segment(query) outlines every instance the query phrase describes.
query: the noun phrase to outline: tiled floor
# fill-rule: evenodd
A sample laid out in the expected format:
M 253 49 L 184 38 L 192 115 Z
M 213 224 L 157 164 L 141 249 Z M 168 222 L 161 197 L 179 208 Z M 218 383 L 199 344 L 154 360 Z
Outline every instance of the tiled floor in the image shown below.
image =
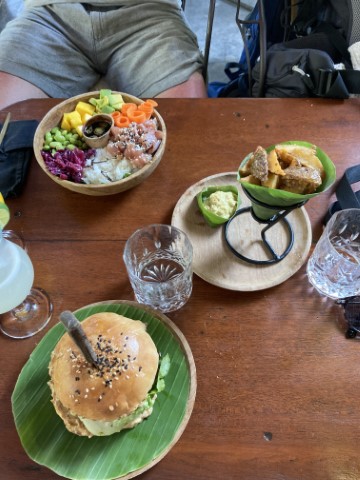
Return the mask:
M 229 81 L 223 69 L 227 62 L 238 61 L 243 47 L 241 35 L 236 22 L 236 14 L 237 4 L 236 0 L 217 0 L 216 2 L 210 49 L 208 71 L 208 78 L 209 82 L 216 81 Z M 185 13 L 192 28 L 197 35 L 200 48 L 204 52 L 209 6 L 209 0 L 186 0 L 186 4 Z M 241 1 L 240 17 L 243 18 L 251 11 L 256 2 L 255 0 L 246 0 L 245 2 Z M 246 4 L 249 8 L 244 8 Z

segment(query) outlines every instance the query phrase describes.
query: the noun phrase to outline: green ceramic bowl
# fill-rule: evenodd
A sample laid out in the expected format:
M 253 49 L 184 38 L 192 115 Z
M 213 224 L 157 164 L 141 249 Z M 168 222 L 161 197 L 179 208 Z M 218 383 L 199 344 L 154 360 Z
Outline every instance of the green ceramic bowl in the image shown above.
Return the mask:
M 196 196 L 199 208 L 205 219 L 208 224 L 212 227 L 217 227 L 227 222 L 230 217 L 225 218 L 216 214 L 212 212 L 206 207 L 204 203 L 205 199 L 209 197 L 213 193 L 219 191 L 227 192 L 231 192 L 235 194 L 237 201 L 236 211 L 241 203 L 241 199 L 239 193 L 238 188 L 232 185 L 227 185 L 225 186 L 212 186 L 208 187 L 200 192 Z

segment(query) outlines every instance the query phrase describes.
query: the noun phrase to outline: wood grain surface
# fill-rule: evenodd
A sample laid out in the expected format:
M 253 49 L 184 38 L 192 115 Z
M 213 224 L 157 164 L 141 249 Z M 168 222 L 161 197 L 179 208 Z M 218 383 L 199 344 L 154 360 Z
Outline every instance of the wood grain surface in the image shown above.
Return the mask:
M 199 480 L 225 478 L 229 480 L 352 480 L 360 478 L 359 442 L 360 438 L 360 370 L 358 366 L 360 343 L 355 340 L 347 340 L 339 325 L 342 309 L 315 292 L 308 282 L 304 264 L 289 279 L 275 286 L 261 291 L 234 291 L 216 286 L 195 275 L 193 293 L 188 303 L 180 310 L 168 315 L 186 338 L 193 354 L 197 372 L 197 394 L 193 413 L 183 434 L 172 450 L 159 463 L 139 477 L 144 480 Z M 54 315 L 46 331 L 57 322 L 59 313 L 66 309 L 75 310 L 90 303 L 116 299 L 134 300 L 122 258 L 125 241 L 136 228 L 153 223 L 170 223 L 175 206 L 186 190 L 203 179 L 216 174 L 235 171 L 243 158 L 258 145 L 267 146 L 284 140 L 305 140 L 320 146 L 336 164 L 338 181 L 347 167 L 360 163 L 359 142 L 360 99 L 338 100 L 308 99 L 159 99 L 159 111 L 167 125 L 167 143 L 163 158 L 155 171 L 139 186 L 116 195 L 93 197 L 66 190 L 49 179 L 33 158 L 24 191 L 20 197 L 7 201 L 13 217 L 8 227 L 21 233 L 26 239 L 35 270 L 35 283 L 48 291 L 54 303 Z M 0 335 L 0 478 L 8 480 L 55 480 L 58 476 L 28 458 L 21 445 L 15 428 L 11 410 L 11 394 L 20 371 L 44 332 L 29 339 L 15 341 Z M 313 244 L 319 239 L 322 229 L 322 221 L 334 196 L 335 185 L 330 190 L 309 201 L 305 207 L 311 223 Z M 24 101 L 11 107 L 12 119 L 41 119 L 60 99 Z

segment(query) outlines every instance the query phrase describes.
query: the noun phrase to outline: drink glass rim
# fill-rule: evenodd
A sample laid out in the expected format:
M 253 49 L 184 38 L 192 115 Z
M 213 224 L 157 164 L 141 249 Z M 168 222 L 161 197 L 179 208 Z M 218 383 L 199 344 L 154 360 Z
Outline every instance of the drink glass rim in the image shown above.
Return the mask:
M 333 243 L 330 240 L 330 231 L 336 221 L 341 216 L 347 213 L 352 212 L 356 212 L 360 217 L 360 209 L 356 208 L 348 208 L 350 209 L 346 209 L 340 210 L 334 213 L 327 224 L 320 238 L 315 247 L 315 249 L 318 243 L 319 243 L 323 236 L 325 236 L 326 241 L 329 243 L 329 247 L 336 257 L 340 257 L 347 262 L 354 264 L 354 262 L 340 253 L 339 252 L 335 247 Z M 359 228 L 360 230 L 360 226 L 359 224 Z
M 131 242 L 137 237 L 147 230 L 151 231 L 157 228 L 162 228 L 166 227 L 170 231 L 174 231 L 178 233 L 184 241 L 187 249 L 186 256 L 184 256 L 187 265 L 191 266 L 193 259 L 193 247 L 189 237 L 184 231 L 179 228 L 172 225 L 167 224 L 163 223 L 155 223 L 141 227 L 134 231 L 126 241 L 123 253 L 123 258 L 127 271 L 134 271 L 134 259 L 131 254 Z

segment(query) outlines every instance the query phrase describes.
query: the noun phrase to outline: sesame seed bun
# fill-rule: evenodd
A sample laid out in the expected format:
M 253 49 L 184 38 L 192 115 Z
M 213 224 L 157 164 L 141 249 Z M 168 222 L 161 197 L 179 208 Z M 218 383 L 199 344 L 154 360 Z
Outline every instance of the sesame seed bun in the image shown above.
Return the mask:
M 140 321 L 130 319 L 118 314 L 109 312 L 103 312 L 92 315 L 82 322 L 82 327 L 98 357 L 98 369 L 86 361 L 82 353 L 68 333 L 64 334 L 52 352 L 49 368 L 50 380 L 49 385 L 52 392 L 52 401 L 57 412 L 63 420 L 67 429 L 79 435 L 92 436 L 84 424 L 83 419 L 102 422 L 111 422 L 131 413 L 144 401 L 155 380 L 159 362 L 159 357 L 155 344 L 146 330 L 146 325 Z M 130 425 L 123 428 L 128 428 L 134 425 Z M 145 415 L 150 414 L 152 410 Z

